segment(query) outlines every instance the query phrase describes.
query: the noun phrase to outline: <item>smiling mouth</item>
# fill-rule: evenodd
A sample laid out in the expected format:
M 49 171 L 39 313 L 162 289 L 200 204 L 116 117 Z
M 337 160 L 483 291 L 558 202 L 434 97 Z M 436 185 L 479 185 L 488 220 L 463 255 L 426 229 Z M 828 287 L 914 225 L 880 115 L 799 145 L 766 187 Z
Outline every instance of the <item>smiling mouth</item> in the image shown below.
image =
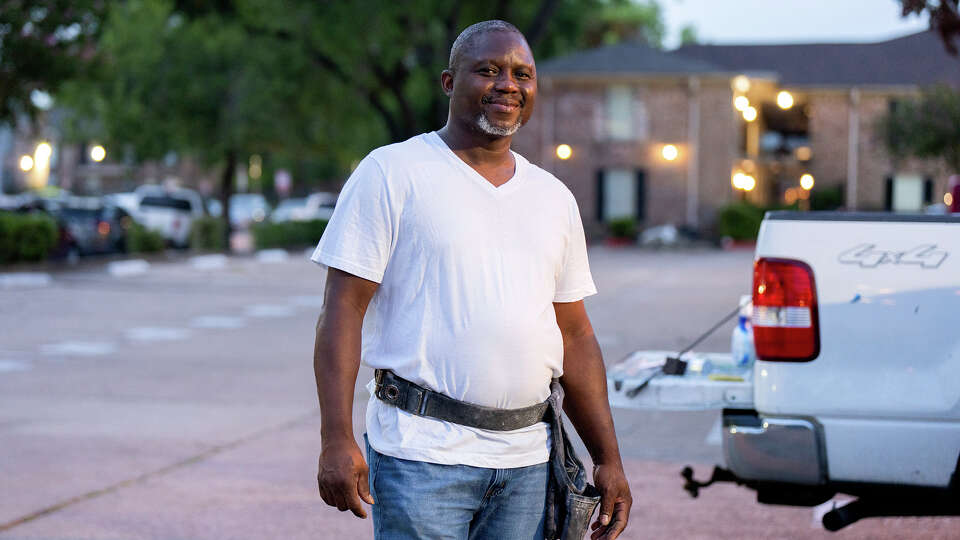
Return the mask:
M 481 101 L 482 104 L 489 105 L 495 112 L 512 112 L 523 107 L 523 101 L 516 101 L 500 99 L 486 95 Z

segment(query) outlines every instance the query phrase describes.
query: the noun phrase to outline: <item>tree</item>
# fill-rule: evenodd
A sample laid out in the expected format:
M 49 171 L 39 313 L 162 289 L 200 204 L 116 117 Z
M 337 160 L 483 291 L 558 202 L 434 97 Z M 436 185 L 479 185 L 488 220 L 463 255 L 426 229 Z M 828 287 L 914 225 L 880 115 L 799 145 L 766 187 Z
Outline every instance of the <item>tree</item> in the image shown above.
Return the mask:
M 14 124 L 21 115 L 35 119 L 38 112 L 37 97 L 55 93 L 63 82 L 76 76 L 83 68 L 89 57 L 89 52 L 100 31 L 100 24 L 105 8 L 103 2 L 95 0 L 49 0 L 45 1 L 6 1 L 0 4 L 0 123 Z
M 540 60 L 576 49 L 640 37 L 654 46 L 661 46 L 664 28 L 659 7 L 654 1 L 640 3 L 629 0 L 541 0 L 537 2 L 424 0 L 403 3 L 380 0 L 357 0 L 350 2 L 300 2 L 279 14 L 270 0 L 250 0 L 242 3 L 241 14 L 251 32 L 271 35 L 300 44 L 315 66 L 343 85 L 343 92 L 352 99 L 361 99 L 369 111 L 381 122 L 391 141 L 400 141 L 421 132 L 440 128 L 446 118 L 446 98 L 436 90 L 440 71 L 446 67 L 449 48 L 460 31 L 471 23 L 486 19 L 505 19 L 520 27 Z
M 685 25 L 681 30 L 680 40 L 681 46 L 686 45 L 694 45 L 698 43 L 698 38 L 696 28 L 692 25 Z
M 71 83 L 62 95 L 75 113 L 70 124 L 75 138 L 100 137 L 134 150 L 137 160 L 161 157 L 171 150 L 198 157 L 204 164 L 222 166 L 221 197 L 226 208 L 237 167 L 251 153 L 273 152 L 302 159 L 321 156 L 342 172 L 371 148 L 443 126 L 448 102 L 438 87 L 439 74 L 447 65 L 448 49 L 460 31 L 471 23 L 490 18 L 508 19 L 522 29 L 540 59 L 588 45 L 598 35 L 605 41 L 641 37 L 658 47 L 664 33 L 659 8 L 654 2 L 638 3 L 627 0 L 540 0 L 536 2 L 420 0 L 413 2 L 378 0 L 331 1 L 291 0 L 280 5 L 271 0 L 132 0 L 111 3 L 91 75 Z
M 954 42 L 960 38 L 960 10 L 958 10 L 958 0 L 901 0 L 903 17 L 913 14 L 920 15 L 925 12 L 929 13 L 931 29 L 936 30 L 940 35 L 947 51 L 954 56 L 958 55 L 958 45 Z
M 878 121 L 878 131 L 888 150 L 895 159 L 902 159 L 908 157 L 943 159 L 953 173 L 960 173 L 960 93 L 944 84 L 924 89 L 918 98 L 898 100 L 888 113 Z
M 297 83 L 321 87 L 293 45 L 264 36 L 251 36 L 231 16 L 212 11 L 191 18 L 173 10 L 173 5 L 163 0 L 132 0 L 112 5 L 103 27 L 95 68 L 88 77 L 64 85 L 63 101 L 73 111 L 70 133 L 76 139 L 102 138 L 116 148 L 130 148 L 138 160 L 159 158 L 172 151 L 196 157 L 203 165 L 221 167 L 220 199 L 227 210 L 238 165 L 250 154 L 280 148 L 295 150 L 305 144 L 299 137 L 313 128 L 313 121 L 303 110 L 310 97 L 304 95 Z

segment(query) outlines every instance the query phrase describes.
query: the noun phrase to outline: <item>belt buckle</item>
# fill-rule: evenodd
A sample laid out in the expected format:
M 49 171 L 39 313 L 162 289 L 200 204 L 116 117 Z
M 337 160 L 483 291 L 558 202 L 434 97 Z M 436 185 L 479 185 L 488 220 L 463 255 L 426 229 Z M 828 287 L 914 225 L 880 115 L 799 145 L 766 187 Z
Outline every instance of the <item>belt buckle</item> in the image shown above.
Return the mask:
M 375 372 L 375 377 L 376 393 L 379 398 L 385 401 L 394 402 L 399 396 L 400 392 L 399 387 L 394 384 L 390 384 L 384 385 L 383 382 L 384 375 L 386 370 L 378 369 Z

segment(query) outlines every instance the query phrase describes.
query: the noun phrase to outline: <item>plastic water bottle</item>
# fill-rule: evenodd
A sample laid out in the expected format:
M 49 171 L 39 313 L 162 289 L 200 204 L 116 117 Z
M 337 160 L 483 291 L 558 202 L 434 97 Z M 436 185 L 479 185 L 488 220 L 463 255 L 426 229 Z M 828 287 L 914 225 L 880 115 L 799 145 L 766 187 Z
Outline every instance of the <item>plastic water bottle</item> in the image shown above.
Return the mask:
M 749 301 L 745 302 L 741 299 L 741 308 L 736 325 L 731 336 L 731 354 L 734 364 L 739 367 L 748 367 L 753 364 L 756 356 L 754 346 L 752 327 L 750 319 L 752 309 Z

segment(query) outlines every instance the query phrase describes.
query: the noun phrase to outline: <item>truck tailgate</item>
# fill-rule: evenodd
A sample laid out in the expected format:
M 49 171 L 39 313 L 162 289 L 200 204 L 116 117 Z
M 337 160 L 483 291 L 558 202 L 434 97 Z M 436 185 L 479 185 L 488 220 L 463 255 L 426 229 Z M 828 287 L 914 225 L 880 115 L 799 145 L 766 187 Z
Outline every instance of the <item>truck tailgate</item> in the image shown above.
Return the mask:
M 682 375 L 668 375 L 659 373 L 668 356 L 676 356 L 677 351 L 636 351 L 607 369 L 610 406 L 633 409 L 670 410 L 707 410 L 729 408 L 748 409 L 753 406 L 753 368 L 733 366 L 730 353 L 685 353 L 682 358 L 688 362 L 688 370 Z

